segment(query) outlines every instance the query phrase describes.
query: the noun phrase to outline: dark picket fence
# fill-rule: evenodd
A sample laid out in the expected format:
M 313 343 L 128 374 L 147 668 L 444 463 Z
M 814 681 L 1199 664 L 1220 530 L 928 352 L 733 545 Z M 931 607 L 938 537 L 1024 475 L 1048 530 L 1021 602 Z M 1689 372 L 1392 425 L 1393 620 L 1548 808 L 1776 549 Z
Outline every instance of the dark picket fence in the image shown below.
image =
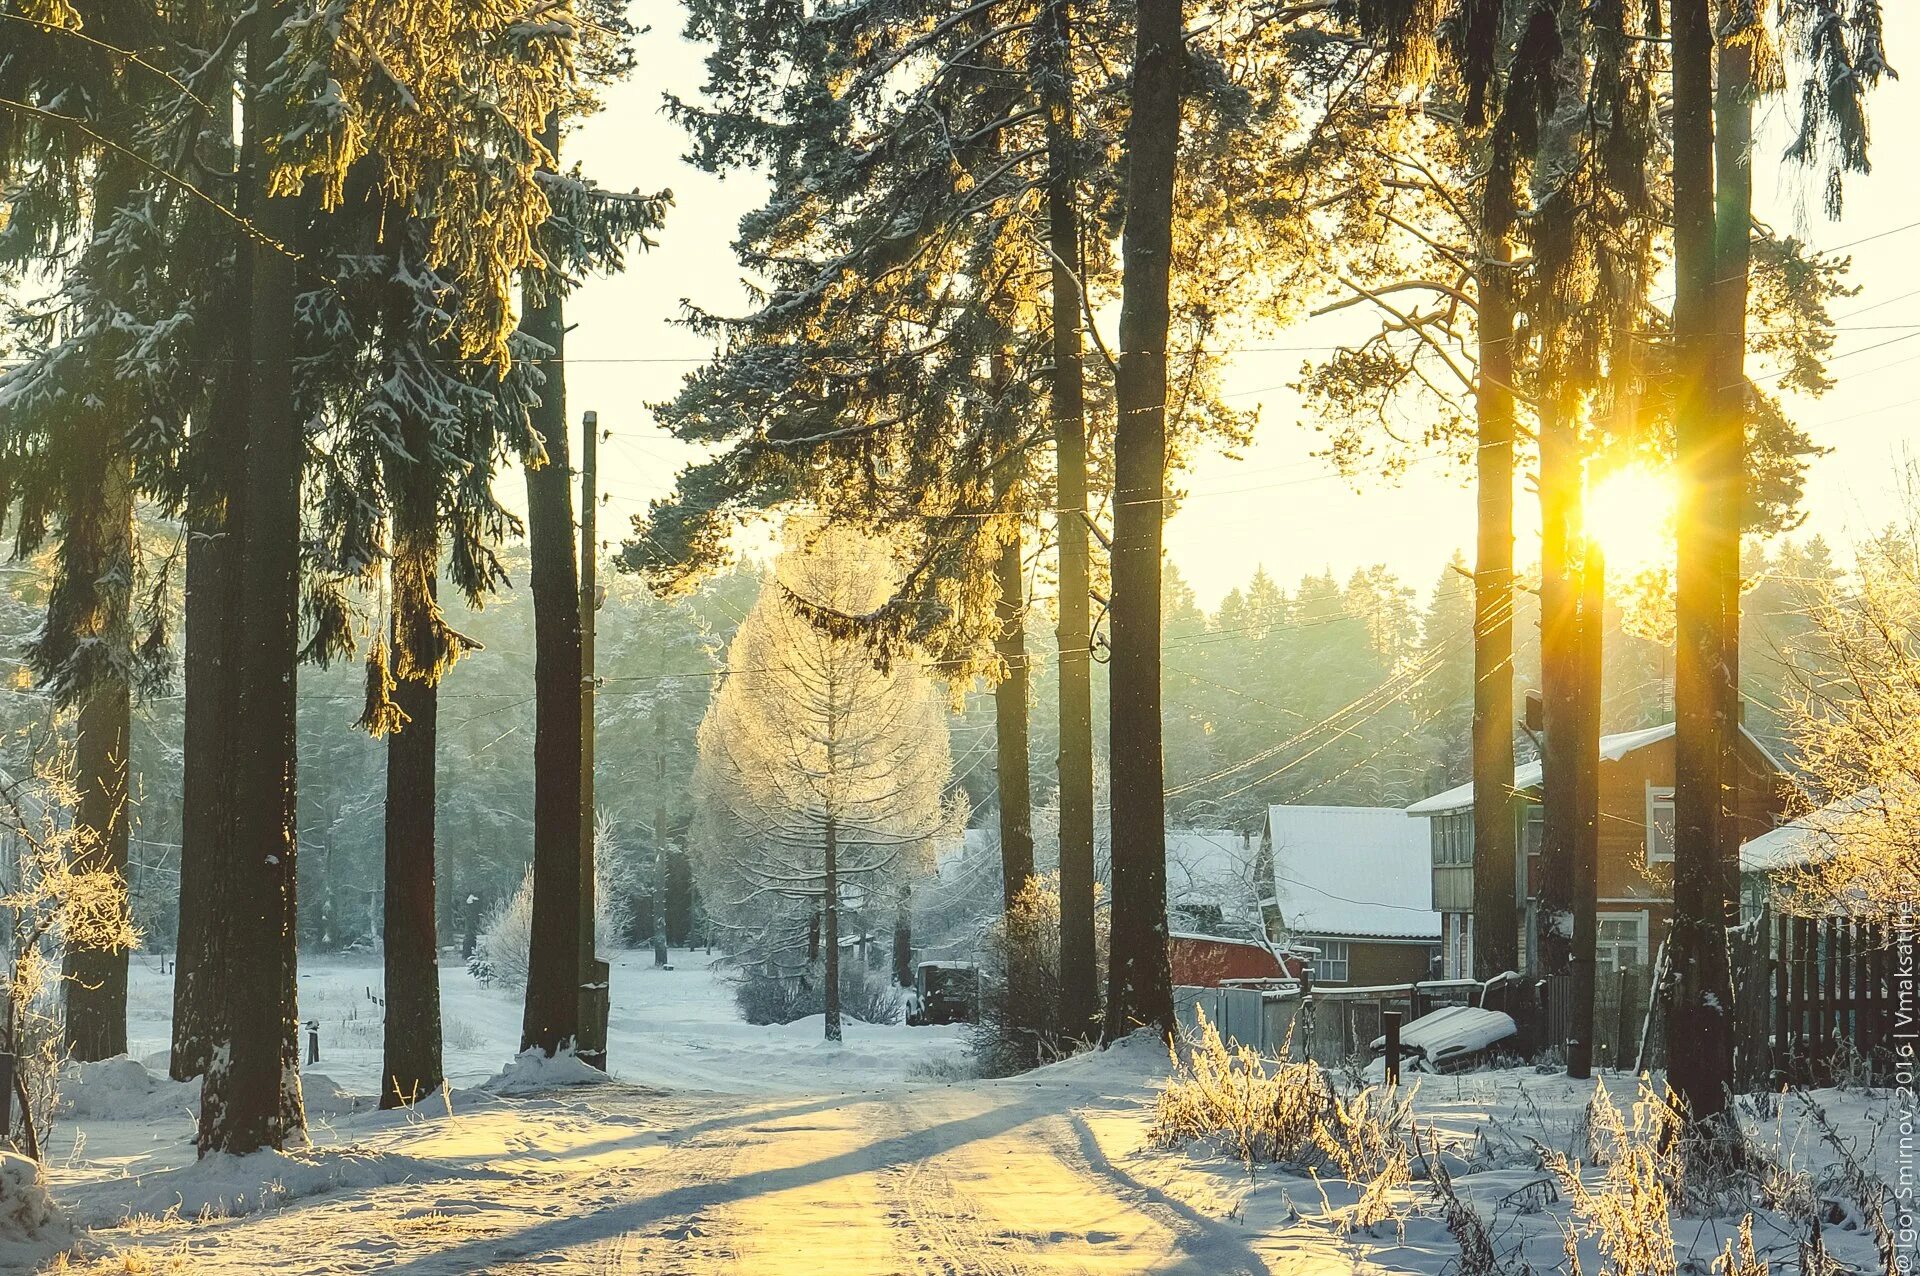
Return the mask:
M 1737 1085 L 1746 1091 L 1787 1085 L 1828 1085 L 1844 1078 L 1885 1083 L 1893 1070 L 1901 938 L 1886 928 L 1848 918 L 1779 916 L 1768 910 L 1737 930 L 1733 947 Z M 1664 1067 L 1664 1005 L 1653 1001 L 1661 964 L 1601 974 L 1596 983 L 1595 1064 L 1620 1069 Z M 1558 974 L 1537 982 L 1538 1005 L 1520 1008 L 1515 1018 L 1537 1016 L 1539 1049 L 1562 1047 L 1573 1034 L 1570 977 Z
M 1813 918 L 1763 915 L 1755 926 L 1748 971 L 1767 995 L 1767 1015 L 1742 1016 L 1743 1079 L 1767 1081 L 1771 1084 L 1828 1084 L 1850 1073 L 1884 1081 L 1893 1072 L 1900 937 L 1878 925 L 1837 917 Z M 1756 979 L 1761 968 L 1770 974 L 1764 985 Z

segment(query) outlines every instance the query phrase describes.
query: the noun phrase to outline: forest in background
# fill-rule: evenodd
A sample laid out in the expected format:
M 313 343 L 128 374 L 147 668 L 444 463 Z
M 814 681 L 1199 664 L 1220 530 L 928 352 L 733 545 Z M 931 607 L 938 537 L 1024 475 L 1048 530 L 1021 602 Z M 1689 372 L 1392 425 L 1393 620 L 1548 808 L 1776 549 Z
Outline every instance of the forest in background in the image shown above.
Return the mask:
M 1170 824 L 1257 830 L 1267 804 L 1402 805 L 1470 778 L 1472 578 L 1457 564 L 1422 590 L 1379 565 L 1341 581 L 1321 573 L 1287 586 L 1260 571 L 1208 611 L 1171 566 L 1166 576 L 1166 748 Z M 725 648 L 761 590 L 761 570 L 748 564 L 720 574 L 685 599 L 660 600 L 634 575 L 609 573 L 599 648 L 597 806 L 609 829 L 620 943 L 650 938 L 655 806 L 663 802 L 670 834 L 669 939 L 705 938 L 685 837 L 693 812 L 694 738 L 723 668 Z M 448 607 L 452 627 L 482 644 L 447 677 L 437 827 L 440 852 L 439 933 L 453 946 L 518 886 L 532 855 L 533 613 L 525 588 L 503 589 L 484 609 Z M 380 937 L 385 746 L 354 725 L 365 697 L 364 668 L 351 660 L 307 671 L 299 685 L 299 746 L 303 762 L 301 946 L 318 951 L 371 949 Z M 1750 728 L 1777 756 L 1788 759 L 1791 682 L 1781 656 L 1803 648 L 1815 631 L 1805 612 L 1809 590 L 1841 581 L 1843 571 L 1822 541 L 1784 538 L 1770 552 L 1750 546 L 1742 682 Z M 134 710 L 129 889 L 146 950 L 169 952 L 177 926 L 182 707 L 177 678 Z M 44 619 L 44 577 L 28 562 L 0 572 L 0 769 L 26 775 L 52 721 L 48 702 L 16 655 Z M 1604 731 L 1623 731 L 1671 719 L 1671 646 L 1658 640 L 1661 607 L 1627 596 L 1609 609 Z M 954 784 L 966 792 L 973 827 L 994 828 L 998 813 L 992 690 L 976 681 L 950 718 Z M 1050 598 L 1040 596 L 1028 620 L 1034 805 L 1054 801 L 1058 725 Z M 1538 686 L 1537 598 L 1522 594 L 1515 665 L 1520 687 Z M 1105 665 L 1095 662 L 1096 750 L 1101 775 L 1106 767 Z M 525 545 L 512 546 L 504 559 L 510 579 L 525 581 Z M 666 785 L 656 784 L 653 756 L 664 745 Z M 167 544 L 169 529 L 155 526 L 151 543 Z

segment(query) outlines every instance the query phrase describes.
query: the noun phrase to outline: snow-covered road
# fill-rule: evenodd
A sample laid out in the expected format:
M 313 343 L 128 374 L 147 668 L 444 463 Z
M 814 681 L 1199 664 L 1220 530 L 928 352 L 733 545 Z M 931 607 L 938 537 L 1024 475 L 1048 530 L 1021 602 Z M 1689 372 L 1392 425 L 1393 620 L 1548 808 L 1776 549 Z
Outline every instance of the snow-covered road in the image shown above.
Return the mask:
M 1031 1078 L 776 1097 L 688 1095 L 611 1082 L 522 1098 L 462 1092 L 447 1113 L 349 1113 L 333 1120 L 310 1157 L 197 1163 L 177 1147 L 136 1157 L 136 1179 L 56 1173 L 56 1190 L 78 1220 L 95 1226 L 90 1249 L 174 1256 L 185 1272 L 325 1276 L 376 1271 L 426 1276 L 478 1273 L 748 1273 L 925 1274 L 1345 1271 L 1349 1266 L 1269 1267 L 1250 1247 L 1255 1238 L 1233 1222 L 1207 1217 L 1117 1167 L 1130 1149 L 1103 1145 L 1103 1124 L 1137 1139 L 1139 1106 L 1156 1062 L 1143 1047 L 1137 1060 L 1072 1061 Z M 266 1207 L 224 1218 L 205 1215 L 269 1185 Z M 122 1155 L 106 1125 L 89 1159 Z
M 515 995 L 478 986 L 456 965 L 442 970 L 454 1097 L 408 1114 L 368 1111 L 379 1067 L 377 968 L 365 958 L 320 958 L 302 967 L 302 1006 L 322 1021 L 322 1063 L 307 1084 L 315 1148 L 295 1155 L 195 1162 L 189 1142 L 198 1095 L 121 1059 L 71 1082 L 50 1182 L 96 1258 L 134 1250 L 157 1269 L 205 1273 L 335 1274 L 378 1271 L 424 1276 L 501 1272 L 686 1273 L 1087 1273 L 1287 1271 L 1255 1257 L 1247 1228 L 1137 1179 L 1144 1113 L 1166 1058 L 1150 1043 L 1131 1043 L 1012 1080 L 940 1083 L 965 1048 L 960 1030 L 848 1025 L 844 1044 L 822 1043 L 818 1019 L 776 1028 L 741 1023 L 727 981 L 696 954 L 677 953 L 673 971 L 655 971 L 647 954 L 618 954 L 612 1024 L 614 1082 L 524 1094 L 474 1089 L 510 1055 L 520 1016 Z M 162 1068 L 171 981 L 143 962 L 135 978 L 135 1054 Z

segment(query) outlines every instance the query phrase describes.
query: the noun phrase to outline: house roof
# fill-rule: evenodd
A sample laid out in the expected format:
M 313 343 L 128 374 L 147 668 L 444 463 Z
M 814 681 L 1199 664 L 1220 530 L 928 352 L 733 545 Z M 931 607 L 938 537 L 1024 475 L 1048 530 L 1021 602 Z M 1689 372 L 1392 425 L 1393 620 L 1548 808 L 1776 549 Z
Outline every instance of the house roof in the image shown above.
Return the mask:
M 1432 909 L 1430 849 L 1426 826 L 1413 824 L 1399 807 L 1270 806 L 1265 834 L 1271 840 L 1277 898 L 1282 918 L 1290 934 L 1308 936 L 1437 940 L 1441 933 L 1441 916 Z
M 1637 750 L 1673 737 L 1676 724 L 1669 722 L 1656 726 L 1602 736 L 1599 743 L 1601 760 L 1607 762 L 1619 761 Z M 1474 784 L 1470 781 L 1419 801 L 1406 808 L 1407 816 L 1431 816 L 1469 809 L 1474 805 Z M 1539 787 L 1542 782 L 1542 765 L 1536 760 L 1515 767 L 1513 787 L 1518 793 Z M 1740 732 L 1750 746 L 1775 770 L 1785 774 L 1785 769 L 1756 737 L 1743 726 Z
M 1740 849 L 1740 864 L 1742 873 L 1767 873 L 1814 864 L 1831 855 L 1848 817 L 1880 802 L 1880 790 L 1870 787 L 1787 822 L 1743 844 Z

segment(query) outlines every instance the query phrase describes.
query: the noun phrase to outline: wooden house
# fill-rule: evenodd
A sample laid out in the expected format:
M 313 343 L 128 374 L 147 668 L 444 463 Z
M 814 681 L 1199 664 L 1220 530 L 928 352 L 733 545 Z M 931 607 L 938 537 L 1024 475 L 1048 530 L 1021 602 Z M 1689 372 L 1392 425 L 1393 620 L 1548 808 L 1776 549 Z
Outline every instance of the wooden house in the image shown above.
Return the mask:
M 1672 902 L 1674 725 L 1670 723 L 1601 738 L 1598 904 L 1598 947 L 1601 970 L 1647 965 L 1665 930 Z M 1447 977 L 1471 977 L 1473 972 L 1474 786 L 1470 782 L 1412 804 L 1406 814 L 1428 823 L 1432 906 L 1442 918 L 1442 967 Z M 1519 950 L 1528 969 L 1535 964 L 1537 893 L 1540 871 L 1542 769 L 1538 761 L 1516 767 L 1510 806 L 1516 829 L 1516 886 L 1520 920 Z M 1742 727 L 1739 746 L 1741 773 L 1737 803 L 1743 842 L 1773 830 L 1784 810 L 1793 782 L 1764 746 Z
M 1362 986 L 1405 984 L 1434 977 L 1442 920 L 1433 909 L 1429 891 L 1427 837 L 1399 808 L 1282 805 L 1269 808 L 1259 847 L 1263 876 L 1270 871 L 1274 889 L 1266 904 L 1267 928 L 1279 940 L 1312 950 L 1315 984 Z

